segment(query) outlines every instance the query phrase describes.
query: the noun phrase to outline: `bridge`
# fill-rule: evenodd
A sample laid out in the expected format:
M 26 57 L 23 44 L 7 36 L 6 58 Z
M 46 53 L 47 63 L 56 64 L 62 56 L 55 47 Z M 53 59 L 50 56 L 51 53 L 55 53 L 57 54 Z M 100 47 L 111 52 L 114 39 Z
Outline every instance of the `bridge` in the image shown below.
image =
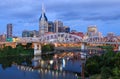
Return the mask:
M 55 33 L 51 34 L 46 34 L 40 37 L 21 37 L 17 39 L 19 40 L 15 41 L 19 43 L 20 42 L 25 42 L 29 43 L 33 42 L 48 43 L 86 43 L 101 44 L 120 44 L 120 38 L 115 37 L 111 38 L 101 37 L 97 36 L 99 37 L 89 37 L 85 38 L 75 35 L 67 33 Z
M 36 54 L 36 55 L 41 53 L 38 52 L 41 52 L 41 44 L 54 44 L 57 50 L 63 49 L 68 51 L 71 50 L 84 50 L 88 47 L 86 46 L 97 46 L 110 45 L 114 46 L 116 49 L 120 51 L 120 38 L 114 37 L 110 38 L 102 37 L 97 36 L 99 37 L 88 37 L 86 38 L 71 34 L 67 33 L 55 33 L 51 34 L 46 34 L 40 37 L 22 37 L 16 38 L 18 39 L 14 42 L 11 42 L 13 43 L 13 47 L 15 47 L 16 43 L 33 43 L 34 47 L 34 50 Z M 2 45 L 5 44 L 9 46 L 11 43 L 5 42 L 0 42 L 0 47 L 4 46 Z M 57 47 L 62 47 L 58 49 Z M 77 47 L 79 48 L 74 48 Z

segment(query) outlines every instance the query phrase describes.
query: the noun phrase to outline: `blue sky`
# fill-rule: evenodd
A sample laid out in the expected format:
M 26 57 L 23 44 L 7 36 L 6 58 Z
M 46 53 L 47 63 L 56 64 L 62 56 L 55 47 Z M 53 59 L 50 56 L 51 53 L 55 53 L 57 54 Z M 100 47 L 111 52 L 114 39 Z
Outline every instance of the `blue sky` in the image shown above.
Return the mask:
M 6 33 L 6 26 L 8 23 L 12 23 L 14 27 L 13 29 L 13 33 L 14 35 L 18 35 L 20 36 L 23 30 L 38 30 L 39 28 L 38 24 L 40 15 L 41 15 L 41 6 L 44 1 L 44 3 L 47 17 L 49 21 L 60 20 L 64 22 L 64 25 L 69 26 L 73 29 L 79 31 L 84 32 L 84 34 L 87 30 L 87 27 L 90 25 L 97 25 L 99 31 L 103 33 L 103 35 L 105 35 L 109 32 L 113 32 L 117 35 L 120 35 L 120 0 L 43 0 L 45 1 L 41 0 L 4 0 L 0 2 L 0 34 L 5 33 Z

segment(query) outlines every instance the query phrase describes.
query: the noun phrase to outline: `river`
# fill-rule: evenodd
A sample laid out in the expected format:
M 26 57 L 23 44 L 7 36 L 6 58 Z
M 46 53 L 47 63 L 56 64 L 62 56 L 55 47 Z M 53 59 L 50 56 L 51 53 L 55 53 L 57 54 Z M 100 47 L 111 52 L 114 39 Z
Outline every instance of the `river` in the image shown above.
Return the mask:
M 0 79 L 77 79 L 78 77 L 76 73 L 80 73 L 81 71 L 81 64 L 79 60 L 71 60 L 63 58 L 59 59 L 50 58 L 50 60 L 47 56 L 47 58 L 39 56 L 35 57 L 37 56 L 21 56 L 19 57 L 14 57 L 0 58 Z

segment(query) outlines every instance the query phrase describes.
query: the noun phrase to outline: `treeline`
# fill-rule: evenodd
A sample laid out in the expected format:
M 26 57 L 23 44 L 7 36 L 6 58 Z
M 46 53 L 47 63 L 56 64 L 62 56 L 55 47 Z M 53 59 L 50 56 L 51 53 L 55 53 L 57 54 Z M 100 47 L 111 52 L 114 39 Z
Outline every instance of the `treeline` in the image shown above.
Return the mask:
M 42 45 L 42 53 L 44 53 L 54 51 L 54 47 L 56 47 L 52 44 L 45 44 L 47 45 Z
M 31 46 L 33 45 L 30 43 L 29 43 L 25 45 L 19 44 L 15 47 L 17 48 L 13 48 L 10 46 L 5 46 L 4 48 L 0 49 L 0 57 L 4 57 L 13 56 L 28 55 L 33 55 L 34 53 L 34 51 Z
M 21 65 L 31 66 L 32 68 L 32 63 L 31 58 L 32 60 L 33 56 L 13 56 L 15 57 L 10 56 L 12 57 L 8 56 L 10 57 L 0 58 L 0 63 L 2 68 L 5 69 L 12 66 L 12 64 L 16 64 Z
M 95 55 L 95 56 L 92 57 L 87 59 L 85 67 L 85 75 L 88 77 L 92 77 L 89 79 L 120 79 L 120 52 L 115 53 L 113 50 L 114 49 L 110 46 L 106 46 L 108 47 L 102 47 L 105 51 L 105 53 L 100 56 Z

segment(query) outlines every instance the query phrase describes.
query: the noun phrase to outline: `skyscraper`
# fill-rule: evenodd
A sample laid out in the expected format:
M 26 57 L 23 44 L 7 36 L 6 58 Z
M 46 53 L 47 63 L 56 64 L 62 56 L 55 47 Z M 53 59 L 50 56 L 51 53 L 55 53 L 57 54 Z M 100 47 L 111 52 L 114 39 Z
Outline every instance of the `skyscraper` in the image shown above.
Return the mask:
M 45 14 L 45 11 L 43 3 L 42 6 L 42 13 L 39 20 L 39 36 L 44 35 L 47 31 L 48 33 L 48 20 Z
M 87 32 L 87 36 L 90 37 L 102 37 L 102 35 L 98 30 L 96 25 L 92 25 L 88 27 Z
M 12 24 L 7 24 L 7 38 L 12 38 Z
M 66 26 L 64 26 L 64 32 L 66 33 L 70 33 L 70 27 Z
M 56 33 L 61 32 L 62 32 L 63 28 L 63 22 L 61 21 L 57 21 L 57 19 L 54 23 L 55 27 L 55 31 Z
M 48 24 L 48 32 L 55 32 L 55 30 L 54 23 L 51 21 L 49 21 Z

